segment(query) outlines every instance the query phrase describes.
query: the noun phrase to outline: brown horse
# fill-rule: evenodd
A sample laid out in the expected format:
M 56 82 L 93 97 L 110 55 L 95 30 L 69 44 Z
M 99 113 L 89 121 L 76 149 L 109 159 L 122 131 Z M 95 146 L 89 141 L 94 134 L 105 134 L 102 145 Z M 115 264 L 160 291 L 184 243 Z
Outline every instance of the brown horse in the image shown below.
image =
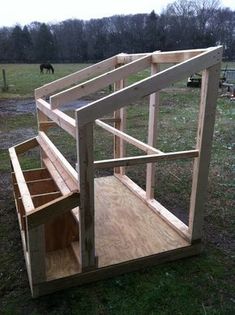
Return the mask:
M 43 70 L 46 69 L 46 73 L 48 73 L 52 72 L 52 74 L 54 74 L 54 70 L 53 66 L 49 63 L 44 63 L 40 65 L 40 73 L 44 73 Z

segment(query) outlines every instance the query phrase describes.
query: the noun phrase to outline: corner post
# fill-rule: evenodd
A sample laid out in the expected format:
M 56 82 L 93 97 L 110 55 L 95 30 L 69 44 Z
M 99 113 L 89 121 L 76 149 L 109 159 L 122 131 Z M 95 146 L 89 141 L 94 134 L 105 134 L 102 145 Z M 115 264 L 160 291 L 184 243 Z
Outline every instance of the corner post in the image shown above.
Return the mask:
M 95 255 L 95 233 L 94 229 L 95 225 L 94 214 L 94 169 L 93 165 L 94 161 L 93 156 L 93 123 L 89 123 L 77 129 L 77 153 L 78 165 L 77 163 L 78 178 L 80 189 L 80 196 L 79 219 L 79 235 L 80 257 L 82 272 L 94 269 L 97 265 L 97 261 Z
M 203 71 L 202 80 L 201 94 L 198 129 L 196 149 L 199 150 L 199 157 L 194 159 L 192 190 L 190 202 L 189 225 L 189 234 L 190 232 L 192 242 L 201 238 L 202 234 L 202 230 L 204 213 L 204 202 L 205 204 L 207 186 L 212 144 L 216 110 L 216 104 L 219 84 L 220 66 L 220 62 Z

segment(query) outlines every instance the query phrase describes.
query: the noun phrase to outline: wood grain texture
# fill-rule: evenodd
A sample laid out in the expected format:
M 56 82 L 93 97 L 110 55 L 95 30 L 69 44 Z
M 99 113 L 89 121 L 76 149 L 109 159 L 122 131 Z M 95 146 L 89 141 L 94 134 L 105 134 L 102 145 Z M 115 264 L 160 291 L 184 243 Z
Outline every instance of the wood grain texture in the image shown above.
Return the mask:
M 180 236 L 152 211 L 137 197 L 115 177 L 109 177 L 97 178 L 95 181 L 95 215 L 96 213 L 95 229 L 96 239 L 95 237 L 96 253 L 99 258 L 99 267 L 102 267 L 162 252 L 189 245 L 189 243 Z
M 209 68 L 203 72 L 202 79 L 201 98 L 200 105 L 199 120 L 197 136 L 197 142 L 196 147 L 199 151 L 199 158 L 194 161 L 193 171 L 192 190 L 190 202 L 189 225 L 192 240 L 196 240 L 201 238 L 202 232 L 204 213 L 204 205 L 206 197 L 207 185 L 210 160 L 214 128 L 216 109 L 216 103 L 218 92 L 220 73 L 221 64 L 219 63 Z
M 59 249 L 55 251 L 48 252 L 46 255 L 46 273 L 47 279 L 48 281 L 57 278 L 61 278 L 78 273 L 80 272 L 80 268 L 74 255 L 71 247 L 68 247 L 64 249 Z
M 151 94 L 149 98 L 149 112 L 148 133 L 148 145 L 153 146 L 151 147 L 156 147 L 157 133 L 159 116 L 160 96 L 159 92 L 158 92 Z M 146 195 L 148 199 L 150 199 L 154 198 L 155 180 L 155 172 L 156 164 L 152 163 L 148 163 L 146 167 Z M 151 75 L 153 75 L 160 71 L 160 65 L 158 64 L 151 64 Z

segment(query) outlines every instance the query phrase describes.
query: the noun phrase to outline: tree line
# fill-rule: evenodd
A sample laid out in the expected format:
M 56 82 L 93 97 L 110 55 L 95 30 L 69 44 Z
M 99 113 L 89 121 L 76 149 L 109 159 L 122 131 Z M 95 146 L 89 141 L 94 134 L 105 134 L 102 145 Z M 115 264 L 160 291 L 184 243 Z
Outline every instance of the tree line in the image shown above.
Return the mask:
M 54 24 L 48 24 L 36 22 L 24 26 L 4 27 L 0 28 L 0 62 L 15 62 L 20 63 L 29 62 L 88 62 L 101 60 L 121 52 L 129 53 L 144 52 L 151 52 L 157 50 L 167 51 L 172 50 L 210 47 L 220 44 L 224 46 L 224 57 L 229 60 L 235 60 L 235 11 L 220 6 L 218 0 L 176 0 L 158 15 L 153 10 L 150 14 L 116 15 L 106 18 L 86 20 L 70 19 Z

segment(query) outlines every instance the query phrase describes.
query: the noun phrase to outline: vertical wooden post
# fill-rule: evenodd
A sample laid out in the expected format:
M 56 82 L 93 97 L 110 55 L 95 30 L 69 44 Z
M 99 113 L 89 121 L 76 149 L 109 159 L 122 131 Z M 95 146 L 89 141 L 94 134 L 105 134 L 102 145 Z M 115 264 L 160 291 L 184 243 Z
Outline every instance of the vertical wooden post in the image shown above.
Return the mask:
M 150 95 L 149 108 L 149 114 L 148 135 L 148 143 L 151 147 L 156 145 L 157 131 L 158 123 L 159 109 L 159 105 L 160 101 L 159 92 L 157 92 Z M 146 177 L 146 199 L 150 199 L 154 198 L 155 174 L 155 163 L 149 163 L 147 164 Z M 151 64 L 151 75 L 153 75 L 158 72 L 160 71 L 160 65 L 158 64 Z
M 124 131 L 126 127 L 126 110 L 125 108 L 121 108 L 121 109 L 114 112 L 114 118 L 116 118 L 120 120 L 117 122 L 115 122 L 114 127 L 121 131 Z M 125 145 L 124 141 L 117 136 L 114 136 L 114 158 L 117 158 L 124 157 L 126 152 Z M 114 86 L 114 90 L 116 91 L 124 88 L 124 80 L 119 80 L 121 81 L 116 82 Z M 114 173 L 122 175 L 125 175 L 125 167 L 117 167 L 114 169 Z
M 204 204 L 206 195 L 209 167 L 211 152 L 213 135 L 216 109 L 216 103 L 219 83 L 220 67 L 220 62 L 204 71 L 202 77 L 201 97 L 200 104 L 199 119 L 196 149 L 199 150 L 199 157 L 194 159 L 192 190 L 190 203 L 189 226 L 189 231 L 191 235 L 191 241 L 193 241 L 201 238 L 204 212 Z
M 97 263 L 95 255 L 95 237 L 94 228 L 95 224 L 94 219 L 94 189 L 93 148 L 93 123 L 90 123 L 77 130 L 77 154 L 78 162 L 77 166 L 79 183 L 80 187 L 80 196 L 79 219 L 79 233 L 80 255 L 80 259 L 82 271 L 87 271 L 95 268 Z
M 8 90 L 8 88 L 6 78 L 6 74 L 5 69 L 2 69 L 3 81 L 3 90 L 4 92 Z

